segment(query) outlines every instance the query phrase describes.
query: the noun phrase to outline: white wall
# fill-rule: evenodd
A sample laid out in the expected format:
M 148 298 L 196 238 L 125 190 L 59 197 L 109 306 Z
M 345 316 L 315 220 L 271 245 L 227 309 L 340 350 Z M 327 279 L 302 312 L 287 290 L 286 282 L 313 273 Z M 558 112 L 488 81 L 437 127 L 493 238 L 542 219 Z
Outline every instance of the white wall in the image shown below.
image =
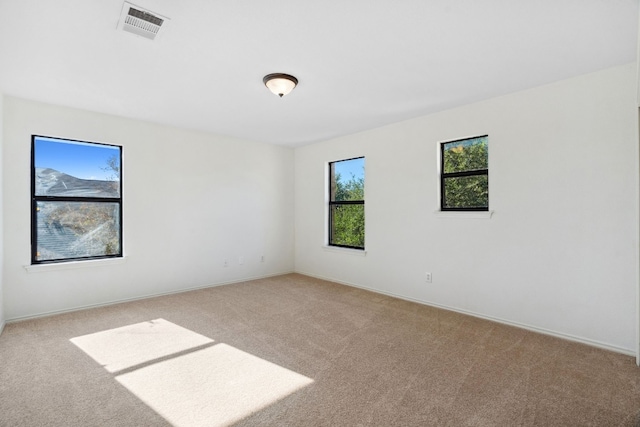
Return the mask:
M 8 320 L 109 302 L 288 272 L 293 270 L 293 149 L 168 127 L 110 116 L 5 97 L 4 110 L 4 158 L 3 164 L 4 192 L 4 281 L 5 315 Z M 123 229 L 126 263 L 60 270 L 42 269 L 29 273 L 24 267 L 30 264 L 30 139 L 33 134 L 115 144 L 123 147 Z M 223 267 L 224 258 L 229 259 L 229 267 Z M 238 257 L 244 257 L 244 264 L 238 264 Z
M 3 228 L 3 197 L 2 174 L 0 174 L 0 335 L 5 327 L 4 299 L 3 284 Z M 2 164 L 3 144 L 3 101 L 4 99 L 2 93 L 0 93 L 0 165 Z
M 638 131 L 634 63 L 385 127 L 296 149 L 295 156 L 295 267 L 298 272 L 352 284 L 385 293 L 488 317 L 635 354 L 638 245 Z M 437 157 L 439 141 L 489 134 L 490 182 L 490 209 L 496 211 L 491 219 L 437 216 Z M 326 162 L 366 155 L 366 257 L 323 249 L 325 222 Z M 424 283 L 425 272 L 433 273 L 433 284 Z

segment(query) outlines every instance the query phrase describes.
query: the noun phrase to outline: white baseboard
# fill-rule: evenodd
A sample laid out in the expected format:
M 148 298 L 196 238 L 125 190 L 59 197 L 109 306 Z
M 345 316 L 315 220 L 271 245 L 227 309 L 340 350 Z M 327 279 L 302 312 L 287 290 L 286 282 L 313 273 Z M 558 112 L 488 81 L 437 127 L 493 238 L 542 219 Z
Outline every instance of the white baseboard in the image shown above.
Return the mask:
M 0 323 L 0 335 L 1 335 L 5 327 L 6 323 L 3 321 L 1 322 Z
M 606 350 L 630 356 L 636 357 L 636 353 L 634 350 L 616 346 L 598 341 L 533 326 L 511 321 L 466 310 L 404 296 L 402 295 L 382 291 L 368 287 L 332 278 L 300 271 L 295 271 L 296 273 L 348 286 L 362 289 L 400 299 L 438 308 L 463 314 L 495 322 L 559 338 L 588 345 Z
M 192 291 L 227 285 L 232 284 L 278 276 L 294 273 L 294 271 L 285 271 L 266 275 L 249 277 L 237 279 L 189 288 L 166 292 L 150 294 L 129 298 L 108 301 L 108 302 L 79 306 L 61 310 L 57 310 L 30 315 L 11 318 L 6 320 L 6 323 L 10 323 L 62 314 L 77 311 L 135 301 L 162 296 L 177 294 Z

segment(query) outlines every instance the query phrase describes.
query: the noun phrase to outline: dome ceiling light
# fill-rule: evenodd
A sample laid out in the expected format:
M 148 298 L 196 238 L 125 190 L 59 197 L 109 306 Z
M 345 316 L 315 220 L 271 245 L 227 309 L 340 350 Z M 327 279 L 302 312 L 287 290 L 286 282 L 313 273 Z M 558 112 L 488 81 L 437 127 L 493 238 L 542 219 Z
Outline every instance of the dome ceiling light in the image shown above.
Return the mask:
M 287 74 L 279 73 L 272 74 L 266 75 L 263 79 L 265 86 L 273 93 L 281 97 L 288 94 L 295 88 L 298 83 L 298 81 L 296 77 Z

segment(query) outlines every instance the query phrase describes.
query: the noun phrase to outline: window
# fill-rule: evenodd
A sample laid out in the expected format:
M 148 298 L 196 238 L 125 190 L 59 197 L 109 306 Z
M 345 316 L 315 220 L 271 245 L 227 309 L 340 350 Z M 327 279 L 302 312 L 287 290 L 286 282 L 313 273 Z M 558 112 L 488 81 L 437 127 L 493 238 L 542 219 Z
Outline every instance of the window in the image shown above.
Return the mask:
M 41 136 L 32 136 L 32 155 L 31 178 L 32 211 L 31 215 L 32 239 L 32 264 L 115 257 L 122 257 L 122 214 L 121 147 L 110 145 L 68 140 Z
M 364 173 L 365 161 L 364 157 L 356 158 L 329 163 L 329 245 L 351 248 L 364 249 L 365 233 L 364 188 Z
M 441 144 L 441 211 L 488 211 L 488 135 L 442 143 Z

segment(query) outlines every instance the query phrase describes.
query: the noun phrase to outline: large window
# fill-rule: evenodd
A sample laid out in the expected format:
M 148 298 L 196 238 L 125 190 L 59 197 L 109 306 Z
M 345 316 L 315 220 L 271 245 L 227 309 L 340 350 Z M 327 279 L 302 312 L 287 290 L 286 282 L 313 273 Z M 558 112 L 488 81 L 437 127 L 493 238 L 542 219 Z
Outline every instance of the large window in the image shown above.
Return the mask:
M 488 169 L 488 135 L 441 143 L 441 211 L 487 211 L 489 206 Z
M 122 211 L 121 148 L 117 146 L 38 136 L 32 136 L 31 194 L 32 198 L 32 264 L 115 257 L 122 257 Z
M 364 181 L 364 173 L 365 161 L 364 157 L 356 158 L 329 163 L 329 245 L 360 249 L 364 249 L 365 241 Z

